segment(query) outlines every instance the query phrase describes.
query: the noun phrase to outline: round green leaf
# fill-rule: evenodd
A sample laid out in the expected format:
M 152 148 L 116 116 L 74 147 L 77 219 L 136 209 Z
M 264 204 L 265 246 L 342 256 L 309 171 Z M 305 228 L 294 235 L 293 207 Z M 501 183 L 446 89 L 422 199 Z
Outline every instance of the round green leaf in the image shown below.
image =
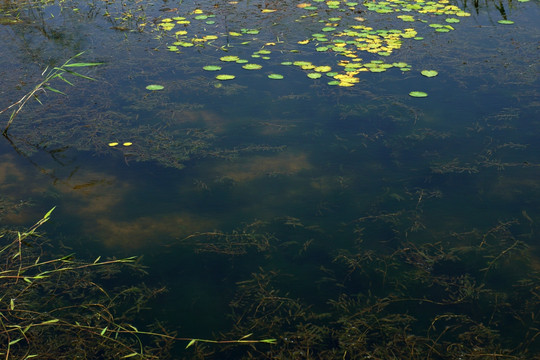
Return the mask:
M 279 80 L 284 78 L 283 75 L 277 74 L 270 74 L 269 73 L 268 78 L 273 79 Z
M 164 86 L 155 84 L 151 84 L 151 85 L 146 86 L 146 89 L 152 91 L 156 91 L 165 89 L 164 88 Z
M 312 79 L 317 79 L 321 77 L 322 75 L 319 73 L 308 73 L 307 76 Z
M 514 22 L 510 20 L 499 20 L 498 23 L 500 24 L 509 25 L 514 24 Z
M 420 98 L 427 97 L 428 95 L 427 93 L 420 91 L 412 91 L 408 94 L 412 97 L 415 97 Z
M 234 75 L 220 74 L 222 75 L 217 75 L 216 78 L 218 80 L 223 80 L 221 81 L 227 80 L 231 80 L 235 78 L 235 76 Z
M 429 77 L 433 77 L 438 75 L 438 72 L 434 70 L 422 70 L 421 73 L 424 76 Z
M 222 69 L 221 66 L 209 65 L 205 66 L 202 68 L 207 71 L 218 71 Z
M 235 62 L 240 59 L 239 58 L 238 56 L 224 56 L 220 58 L 221 61 L 228 62 Z
M 244 69 L 251 70 L 257 70 L 262 68 L 262 66 L 258 64 L 246 64 L 242 66 Z

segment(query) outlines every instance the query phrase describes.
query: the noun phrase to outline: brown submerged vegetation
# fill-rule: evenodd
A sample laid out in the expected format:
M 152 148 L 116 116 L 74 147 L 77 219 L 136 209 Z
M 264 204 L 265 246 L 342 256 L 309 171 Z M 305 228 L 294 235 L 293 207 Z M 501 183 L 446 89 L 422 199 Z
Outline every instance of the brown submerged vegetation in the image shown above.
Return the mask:
M 318 263 L 312 259 L 322 256 L 325 238 L 323 231 L 302 225 L 298 220 L 282 219 L 270 224 L 257 223 L 229 235 L 200 234 L 188 240 L 198 239 L 203 250 L 233 255 L 262 252 L 266 258 L 285 257 L 292 267 L 310 272 L 313 283 L 304 283 L 302 278 L 272 266 L 270 262 L 237 285 L 236 297 L 230 302 L 234 327 L 223 336 L 234 337 L 247 333 L 278 338 L 278 346 L 267 348 L 254 346 L 249 349 L 234 347 L 217 349 L 204 344 L 197 346 L 197 358 L 204 359 L 493 359 L 513 359 L 534 358 L 540 354 L 539 329 L 540 298 L 538 292 L 540 281 L 537 262 L 531 256 L 531 250 L 524 242 L 531 237 L 516 220 L 502 222 L 484 231 L 474 229 L 468 232 L 452 233 L 432 242 L 412 243 L 419 231 L 401 243 L 389 243 L 383 250 L 370 250 L 366 234 L 381 225 L 390 228 L 398 235 L 400 226 L 416 227 L 416 217 L 404 212 L 360 219 L 344 228 L 343 237 L 350 231 L 354 250 L 335 249 L 332 256 Z M 290 239 L 312 239 L 306 242 L 281 241 L 286 237 Z

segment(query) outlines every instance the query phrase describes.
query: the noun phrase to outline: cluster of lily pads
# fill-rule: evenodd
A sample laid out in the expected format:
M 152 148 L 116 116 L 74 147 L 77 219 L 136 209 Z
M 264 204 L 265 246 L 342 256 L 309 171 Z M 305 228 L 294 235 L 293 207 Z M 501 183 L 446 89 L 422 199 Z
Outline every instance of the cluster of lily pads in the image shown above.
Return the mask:
M 372 12 L 383 14 L 395 23 L 397 19 L 409 23 L 429 23 L 423 18 L 427 13 L 430 19 L 442 19 L 443 23 L 432 23 L 427 25 L 437 32 L 448 32 L 454 29 L 452 25 L 460 22 L 459 17 L 466 17 L 471 15 L 456 6 L 449 4 L 449 0 L 426 1 L 422 0 L 390 0 L 361 3 L 344 0 L 313 0 L 309 2 L 299 2 L 295 5 L 300 14 L 295 22 L 308 22 L 319 26 L 319 30 L 311 35 L 292 44 L 281 40 L 264 37 L 270 35 L 257 28 L 229 29 L 219 24 L 212 10 L 193 9 L 183 16 L 175 16 L 161 19 L 156 25 L 165 37 L 173 40 L 168 46 L 169 51 L 182 53 L 184 48 L 199 47 L 210 47 L 230 53 L 238 45 L 256 45 L 258 49 L 250 55 L 253 60 L 244 59 L 237 55 L 217 56 L 215 63 L 204 66 L 203 70 L 221 72 L 223 63 L 237 63 L 245 70 L 259 70 L 265 68 L 260 62 L 270 60 L 275 53 L 280 59 L 279 64 L 286 66 L 293 65 L 305 71 L 308 78 L 315 79 L 328 78 L 328 84 L 346 87 L 351 87 L 358 83 L 362 72 L 383 72 L 395 67 L 401 71 L 411 71 L 411 65 L 399 61 L 385 62 L 384 59 L 400 49 L 405 41 L 424 39 L 418 35 L 418 30 L 410 26 L 403 29 L 375 29 L 364 24 L 368 19 L 355 15 L 364 13 L 368 15 Z M 278 13 L 289 9 L 272 8 L 257 9 L 264 16 L 271 17 Z M 336 59 L 333 64 L 313 64 L 310 59 L 320 53 L 322 59 Z M 284 79 L 283 75 L 275 71 L 276 62 L 266 76 L 271 79 Z M 298 60 L 282 61 L 284 56 L 297 56 L 305 53 L 310 57 Z M 216 80 L 233 80 L 236 75 L 218 73 Z M 233 5 L 238 2 L 232 1 L 228 5 Z M 230 39 L 240 39 L 236 43 Z M 214 29 L 213 33 L 209 33 L 209 29 Z

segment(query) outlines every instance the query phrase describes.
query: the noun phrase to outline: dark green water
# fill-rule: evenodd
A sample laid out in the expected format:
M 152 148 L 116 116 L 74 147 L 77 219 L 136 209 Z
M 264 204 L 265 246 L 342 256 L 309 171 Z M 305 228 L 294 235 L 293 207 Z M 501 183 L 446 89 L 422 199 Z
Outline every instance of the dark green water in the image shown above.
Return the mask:
M 256 338 L 278 338 L 278 345 L 257 345 L 254 349 L 209 347 L 207 358 L 272 358 L 286 359 L 396 358 L 532 358 L 539 355 L 538 319 L 540 190 L 539 1 L 515 2 L 454 3 L 472 16 L 437 15 L 416 10 L 380 13 L 370 5 L 402 10 L 408 2 L 337 3 L 336 8 L 314 1 L 319 10 L 306 10 L 293 1 L 240 3 L 69 2 L 2 10 L 3 17 L 20 21 L 0 26 L 1 109 L 7 107 L 33 88 L 46 66 L 57 66 L 83 50 L 80 61 L 104 62 L 99 67 L 79 70 L 97 81 L 74 78 L 74 87 L 59 82 L 50 85 L 67 93 L 66 97 L 50 92 L 25 106 L 0 144 L 0 199 L 5 210 L 0 216 L 3 226 L 28 226 L 54 206 L 58 207 L 46 229 L 50 238 L 74 249 L 81 257 L 142 255 L 149 272 L 144 283 L 169 290 L 152 300 L 140 323 L 156 319 L 182 336 L 232 340 L 252 332 Z M 421 39 L 401 38 L 401 45 L 388 56 L 357 50 L 362 62 L 408 63 L 379 72 L 358 71 L 354 87 L 327 85 L 333 78 L 308 79 L 309 70 L 281 62 L 308 61 L 345 74 L 340 62 L 354 59 L 339 51 L 317 51 L 317 47 L 351 40 L 340 32 L 355 25 L 384 30 L 414 28 Z M 219 61 L 230 54 L 264 66 L 259 70 L 244 70 L 240 64 Z M 160 30 L 163 18 L 186 17 L 190 24 L 176 24 L 174 30 Z M 172 51 L 176 31 L 187 31 L 177 38 L 197 45 Z M 428 24 L 450 25 L 455 29 L 441 34 Z M 179 349 L 174 358 L 195 358 L 195 352 Z M 222 82 L 215 79 L 216 74 L 233 74 L 236 79 Z M 426 91 L 428 98 L 409 97 L 410 91 Z M 251 56 L 261 49 L 269 50 L 268 59 Z M 203 71 L 204 65 L 221 65 L 220 72 Z M 403 22 L 396 15 L 414 15 L 416 22 Z M 438 70 L 436 77 L 423 77 L 421 70 Z M 148 84 L 164 85 L 161 91 L 145 90 Z M 281 81 L 268 79 L 270 72 L 285 76 Z M 212 17 L 198 20 L 196 8 Z M 498 23 L 502 18 L 515 21 L 511 26 Z M 212 34 L 218 39 L 195 41 Z M 459 23 L 445 22 L 446 18 L 459 18 Z M 327 41 L 312 37 L 322 32 Z M 241 29 L 258 29 L 252 35 Z

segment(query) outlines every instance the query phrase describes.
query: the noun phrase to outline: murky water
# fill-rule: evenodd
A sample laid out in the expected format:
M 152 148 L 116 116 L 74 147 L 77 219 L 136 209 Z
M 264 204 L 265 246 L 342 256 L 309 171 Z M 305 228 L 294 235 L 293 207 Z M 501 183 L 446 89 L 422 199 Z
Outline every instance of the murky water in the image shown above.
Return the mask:
M 422 358 L 444 358 L 448 355 L 415 344 L 447 345 L 451 357 L 469 353 L 538 354 L 537 325 L 538 250 L 537 244 L 540 216 L 540 129 L 538 57 L 540 11 L 538 1 L 498 3 L 454 3 L 471 16 L 436 13 L 450 3 L 398 2 L 294 2 L 239 2 L 202 3 L 68 2 L 23 6 L 4 4 L 0 34 L 1 109 L 11 105 L 38 84 L 45 66 L 57 66 L 84 50 L 78 61 L 104 63 L 96 67 L 76 69 L 96 81 L 70 77 L 74 87 L 58 81 L 50 85 L 66 93 L 65 97 L 50 91 L 25 106 L 0 143 L 0 182 L 3 226 L 28 226 L 54 206 L 58 207 L 45 229 L 50 237 L 85 257 L 142 255 L 149 272 L 146 284 L 169 289 L 152 301 L 144 319 L 157 319 L 183 336 L 224 339 L 254 333 L 257 338 L 278 338 L 278 345 L 258 344 L 250 354 L 260 358 L 361 358 L 368 350 L 376 358 L 387 358 L 380 347 Z M 207 358 L 242 358 L 249 351 L 241 346 L 221 353 L 216 345 Z M 242 63 L 221 61 L 222 56 L 235 56 L 263 66 L 258 70 L 245 70 Z M 378 72 L 351 67 L 354 63 L 394 64 Z M 393 29 L 402 33 L 397 48 L 387 41 Z M 390 47 L 390 55 L 367 51 L 382 46 Z M 415 28 L 417 40 L 403 35 L 407 28 Z M 297 61 L 311 62 L 314 67 L 282 64 Z M 160 92 L 145 89 L 151 83 L 165 86 Z M 437 70 L 437 77 L 422 76 L 421 70 Z M 358 39 L 371 39 L 368 48 L 361 50 Z M 174 356 L 189 358 L 196 356 L 189 349 Z M 216 80 L 218 74 L 235 75 L 234 80 Z M 338 82 L 328 71 L 350 76 Z M 411 97 L 410 91 L 427 92 L 426 98 Z M 401 21 L 396 15 L 413 15 L 415 21 Z M 222 66 L 221 71 L 204 71 L 206 65 Z M 283 74 L 283 80 L 268 79 L 268 74 Z M 514 25 L 499 24 L 498 20 L 513 20 Z M 435 23 L 450 31 L 437 33 Z

